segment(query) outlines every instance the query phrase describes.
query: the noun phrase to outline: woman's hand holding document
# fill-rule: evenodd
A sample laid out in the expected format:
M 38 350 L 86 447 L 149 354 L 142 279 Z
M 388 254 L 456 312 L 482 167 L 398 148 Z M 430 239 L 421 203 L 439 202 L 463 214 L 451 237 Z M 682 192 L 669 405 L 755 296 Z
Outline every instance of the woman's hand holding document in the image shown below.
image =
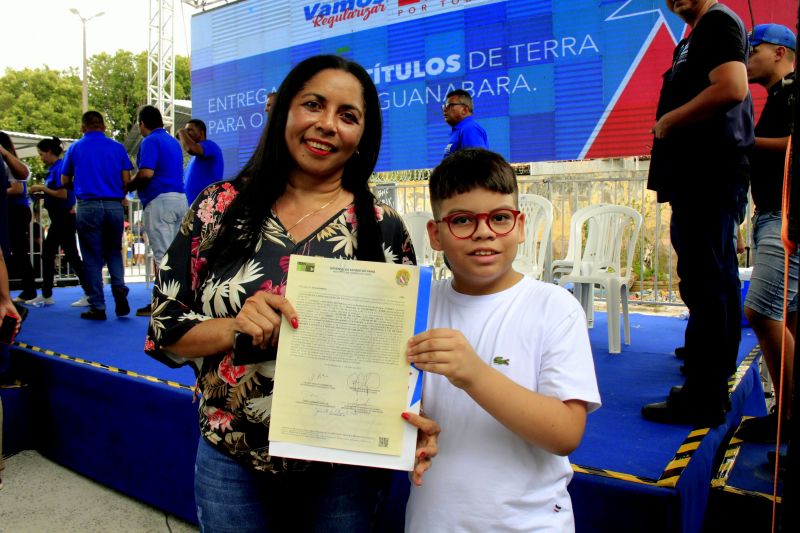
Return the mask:
M 408 339 L 426 328 L 428 301 L 432 271 L 428 267 L 299 256 L 293 255 L 290 260 L 286 297 L 293 304 L 299 318 L 299 326 L 296 330 L 284 320 L 280 332 L 270 428 L 270 453 L 277 456 L 407 470 L 414 470 L 417 429 L 398 416 L 402 412 L 419 413 L 422 381 L 421 374 L 406 362 L 405 352 Z M 417 459 L 421 474 L 430 462 L 424 450 Z

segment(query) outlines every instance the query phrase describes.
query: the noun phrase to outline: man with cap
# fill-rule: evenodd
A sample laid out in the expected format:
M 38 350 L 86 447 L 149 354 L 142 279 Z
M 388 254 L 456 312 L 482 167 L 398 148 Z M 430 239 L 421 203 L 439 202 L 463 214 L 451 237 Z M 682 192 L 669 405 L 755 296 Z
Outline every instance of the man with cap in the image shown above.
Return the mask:
M 668 7 L 691 27 L 691 33 L 676 45 L 671 66 L 664 74 L 653 132 L 654 138 L 647 188 L 657 191 L 658 202 L 669 202 L 671 207 L 670 238 L 676 252 L 680 294 L 690 313 L 690 320 L 686 330 L 686 381 L 682 388 L 671 390 L 665 401 L 646 404 L 642 409 L 643 417 L 654 422 L 691 424 L 704 427 L 715 427 L 724 422 L 728 399 L 727 378 L 735 370 L 741 333 L 741 296 L 734 233 L 745 197 L 749 171 L 747 152 L 754 139 L 751 97 L 748 90 L 746 66 L 748 54 L 747 33 L 741 20 L 732 10 L 714 0 L 667 0 Z
M 759 120 L 755 127 L 755 144 L 749 156 L 751 167 L 751 190 L 755 211 L 752 221 L 754 250 L 752 275 L 744 306 L 745 314 L 757 337 L 772 380 L 776 397 L 783 399 L 782 441 L 788 434 L 788 421 L 790 417 L 794 350 L 794 336 L 798 299 L 797 288 L 800 263 L 796 252 L 789 257 L 788 315 L 785 324 L 783 313 L 785 253 L 781 240 L 782 200 L 785 155 L 791 131 L 795 49 L 796 37 L 790 29 L 777 23 L 756 25 L 750 36 L 750 56 L 747 70 L 749 81 L 764 86 L 768 92 L 767 100 Z M 766 442 L 775 440 L 778 432 L 778 416 L 774 410 L 769 416 L 746 420 L 736 435 L 744 440 Z M 780 388 L 780 373 L 782 338 L 784 331 L 786 336 L 785 364 L 783 388 Z

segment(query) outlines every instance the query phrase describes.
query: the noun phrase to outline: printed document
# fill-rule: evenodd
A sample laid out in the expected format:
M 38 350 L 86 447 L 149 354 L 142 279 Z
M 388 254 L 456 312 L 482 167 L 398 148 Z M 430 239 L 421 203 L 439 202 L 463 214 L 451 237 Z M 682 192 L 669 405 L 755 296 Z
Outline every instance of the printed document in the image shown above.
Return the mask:
M 422 374 L 406 362 L 406 343 L 415 333 L 426 330 L 428 303 L 432 270 L 428 267 L 291 255 L 285 295 L 298 312 L 299 326 L 295 331 L 284 319 L 280 332 L 270 424 L 270 454 L 276 456 L 408 470 L 413 469 L 417 430 L 399 416 L 404 411 L 419 413 Z

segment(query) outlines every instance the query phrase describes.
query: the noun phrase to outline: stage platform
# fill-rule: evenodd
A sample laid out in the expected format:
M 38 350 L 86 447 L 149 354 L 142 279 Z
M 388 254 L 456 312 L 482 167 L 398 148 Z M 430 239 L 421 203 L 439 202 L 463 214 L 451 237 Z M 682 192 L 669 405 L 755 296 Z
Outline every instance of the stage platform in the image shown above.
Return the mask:
M 81 296 L 79 288 L 68 287 L 55 290 L 56 305 L 32 309 L 12 352 L 13 368 L 27 386 L 1 390 L 6 411 L 4 432 L 7 454 L 17 447 L 34 447 L 50 459 L 113 488 L 190 521 L 195 521 L 192 481 L 194 456 L 198 437 L 196 405 L 193 401 L 194 374 L 188 366 L 174 371 L 152 360 L 142 352 L 148 318 L 131 316 L 93 323 L 79 319 L 80 309 L 68 305 Z M 595 313 L 595 328 L 589 330 L 604 407 L 589 416 L 585 436 L 579 449 L 570 456 L 576 474 L 570 485 L 578 532 L 611 531 L 694 532 L 703 530 L 712 491 L 711 484 L 742 415 L 758 416 L 765 413 L 764 397 L 757 369 L 758 350 L 751 329 L 743 329 L 739 369 L 730 383 L 732 408 L 724 425 L 713 429 L 651 423 L 642 419 L 639 412 L 644 403 L 663 400 L 670 387 L 681 383 L 680 363 L 671 352 L 682 343 L 686 322 L 677 318 L 631 314 L 632 343 L 615 356 L 608 353 L 605 313 Z M 382 516 L 382 532 L 399 529 L 407 486 L 404 475 L 397 476 L 392 496 Z M 132 284 L 129 299 L 134 310 L 149 301 L 149 289 L 143 284 Z

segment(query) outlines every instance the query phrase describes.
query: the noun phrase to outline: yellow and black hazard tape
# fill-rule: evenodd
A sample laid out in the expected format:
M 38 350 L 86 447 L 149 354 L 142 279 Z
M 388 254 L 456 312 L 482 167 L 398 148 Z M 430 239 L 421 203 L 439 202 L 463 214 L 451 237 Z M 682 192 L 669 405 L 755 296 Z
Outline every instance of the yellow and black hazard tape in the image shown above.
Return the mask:
M 734 435 L 731 439 L 726 449 L 718 471 L 712 480 L 711 483 L 712 488 L 724 488 L 737 459 L 741 448 L 741 444 L 742 440 L 738 438 Z M 751 417 L 743 417 L 744 420 Z
M 653 485 L 657 485 L 657 480 L 650 478 L 612 471 L 604 469 L 573 464 L 572 463 L 572 468 L 574 472 L 600 476 L 615 479 L 642 484 Z
M 667 465 L 659 478 L 657 485 L 670 488 L 675 487 L 683 471 L 686 467 L 694 453 L 699 447 L 703 439 L 709 433 L 709 428 L 697 428 L 692 430 L 684 441 L 679 447 L 674 457 Z
M 711 483 L 712 488 L 719 489 L 730 493 L 747 496 L 760 498 L 773 501 L 773 495 L 771 494 L 734 487 L 727 484 L 730 474 L 732 471 L 741 449 L 742 440 L 737 437 L 738 432 L 741 427 L 741 423 L 753 417 L 743 417 L 739 427 L 729 443 L 717 473 Z M 779 495 L 776 499 L 777 503 L 781 503 L 781 498 Z
M 734 466 L 740 450 L 742 440 L 736 437 L 739 427 L 729 442 L 717 473 L 710 483 L 713 488 L 721 488 L 726 489 L 728 477 Z M 746 357 L 733 376 L 728 380 L 729 390 L 732 392 L 750 368 L 760 353 L 760 345 L 756 345 Z M 743 421 L 752 417 L 742 417 Z
M 745 376 L 756 359 L 761 352 L 760 345 L 756 344 L 754 347 L 743 360 L 741 364 L 737 368 L 736 372 L 728 379 L 728 386 L 729 394 L 731 394 L 739 384 L 744 376 Z
M 699 447 L 702 440 L 709 432 L 709 428 L 697 428 L 692 430 L 680 446 L 672 460 L 668 463 L 661 475 L 656 479 L 624 473 L 616 472 L 600 468 L 572 464 L 573 471 L 586 474 L 600 476 L 637 483 L 670 488 L 675 487 L 683 471 L 688 464 L 693 454 Z M 744 359 L 728 382 L 729 394 L 733 392 L 747 373 L 761 351 L 757 344 Z
M 770 494 L 754 491 L 732 487 L 727 485 L 721 488 L 725 492 L 741 495 L 760 498 L 771 501 L 773 501 L 773 496 Z M 782 497 L 778 496 L 775 500 L 778 504 L 782 503 Z
M 60 353 L 50 350 L 27 344 L 16 340 L 13 344 L 18 347 L 46 355 L 101 369 L 139 379 L 155 383 L 163 384 L 174 388 L 194 391 L 194 387 L 185 385 L 177 382 L 138 373 L 134 371 L 127 370 L 89 360 Z

